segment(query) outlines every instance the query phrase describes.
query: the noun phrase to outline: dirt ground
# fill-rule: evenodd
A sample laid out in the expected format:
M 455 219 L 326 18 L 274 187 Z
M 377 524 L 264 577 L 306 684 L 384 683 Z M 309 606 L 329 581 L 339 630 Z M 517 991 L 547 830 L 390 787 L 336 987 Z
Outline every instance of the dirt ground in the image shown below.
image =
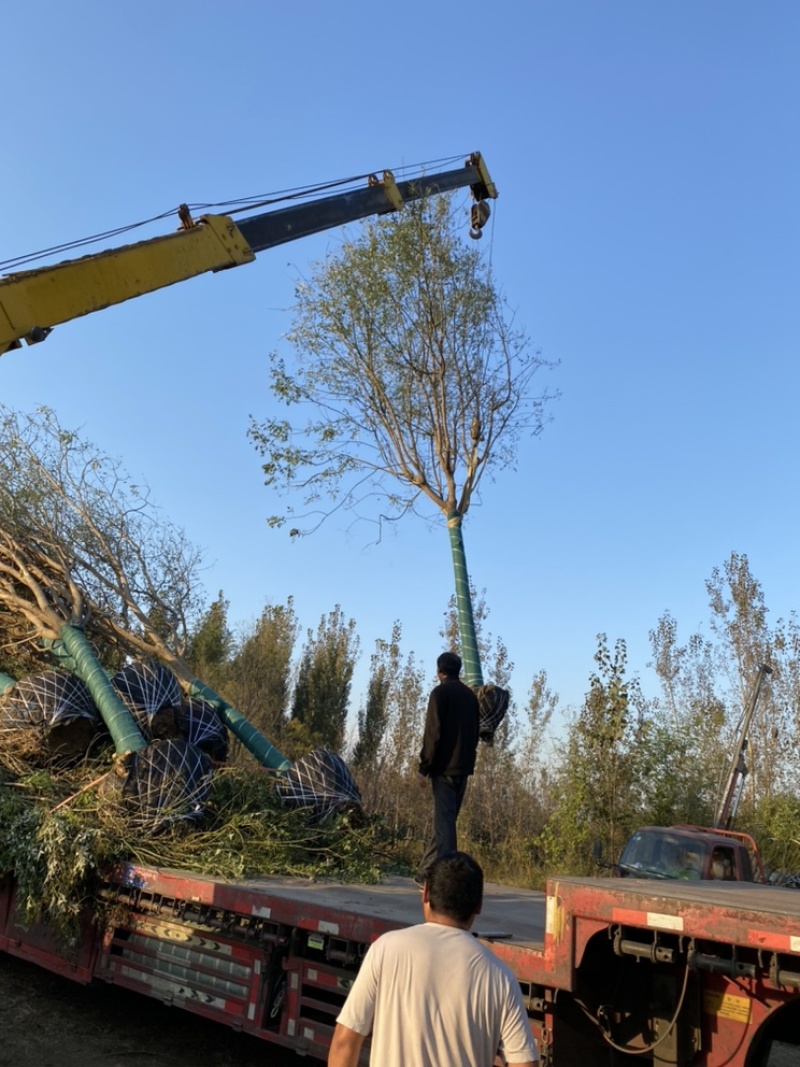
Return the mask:
M 101 983 L 85 987 L 0 952 L 0 1067 L 265 1067 L 320 1067 L 319 1061 L 302 1058 L 271 1043 L 236 1033 L 225 1027 L 176 1008 L 170 1008 L 153 999 Z

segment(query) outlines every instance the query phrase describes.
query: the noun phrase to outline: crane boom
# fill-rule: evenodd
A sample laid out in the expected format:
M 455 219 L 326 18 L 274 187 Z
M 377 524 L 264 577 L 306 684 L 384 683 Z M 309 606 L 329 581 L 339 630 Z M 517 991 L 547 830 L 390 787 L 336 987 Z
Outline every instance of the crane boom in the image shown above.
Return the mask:
M 714 828 L 726 830 L 730 830 L 736 813 L 744 781 L 748 773 L 745 757 L 748 730 L 757 704 L 763 682 L 766 676 L 772 674 L 772 670 L 767 664 L 760 664 L 749 704 L 743 717 L 740 727 L 723 798 L 714 821 Z
M 407 202 L 469 186 L 475 201 L 472 214 L 473 236 L 477 236 L 489 215 L 486 207 L 477 212 L 475 207 L 498 194 L 479 152 L 473 152 L 461 168 L 423 175 L 417 180 L 396 182 L 391 171 L 384 171 L 381 179 L 370 175 L 367 186 L 246 218 L 236 223 L 227 215 L 205 215 L 194 221 L 185 207 L 179 211 L 182 227 L 176 232 L 31 270 L 20 271 L 0 278 L 0 353 L 44 340 L 57 325 L 210 271 L 214 272 L 253 261 L 263 250 L 360 219 L 401 209 Z

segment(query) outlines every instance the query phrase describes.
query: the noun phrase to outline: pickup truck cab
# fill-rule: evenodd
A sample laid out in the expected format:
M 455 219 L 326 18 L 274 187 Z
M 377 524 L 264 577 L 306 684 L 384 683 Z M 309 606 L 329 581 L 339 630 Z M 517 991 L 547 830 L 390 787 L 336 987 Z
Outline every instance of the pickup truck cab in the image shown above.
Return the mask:
M 667 827 L 645 826 L 634 832 L 624 849 L 615 868 L 617 876 L 638 878 L 759 882 L 764 880 L 761 862 L 756 845 L 750 836 L 742 833 L 685 825 Z

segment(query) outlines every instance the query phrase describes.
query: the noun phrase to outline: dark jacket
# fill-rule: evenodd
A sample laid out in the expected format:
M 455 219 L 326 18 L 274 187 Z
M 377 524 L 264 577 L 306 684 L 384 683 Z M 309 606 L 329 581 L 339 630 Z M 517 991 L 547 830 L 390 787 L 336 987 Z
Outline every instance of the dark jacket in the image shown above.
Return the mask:
M 419 767 L 420 773 L 426 776 L 435 777 L 445 775 L 464 776 L 473 774 L 479 737 L 479 709 L 478 700 L 474 692 L 458 678 L 447 677 L 432 690 L 429 699 Z

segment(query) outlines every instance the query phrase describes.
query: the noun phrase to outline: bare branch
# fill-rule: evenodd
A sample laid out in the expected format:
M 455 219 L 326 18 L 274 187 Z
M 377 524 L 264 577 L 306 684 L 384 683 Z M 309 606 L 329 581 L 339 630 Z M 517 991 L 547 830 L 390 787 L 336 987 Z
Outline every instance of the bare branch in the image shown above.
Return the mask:
M 366 226 L 362 236 L 316 266 L 311 279 L 298 285 L 293 328 L 288 337 L 296 358 L 291 370 L 277 353 L 271 360 L 271 388 L 277 400 L 286 404 L 295 419 L 251 419 L 249 436 L 264 459 L 265 484 L 281 493 L 298 493 L 315 522 L 299 534 L 309 532 L 342 507 L 363 516 L 370 499 L 384 520 L 399 518 L 423 500 L 439 512 L 466 514 L 486 470 L 514 465 L 520 435 L 541 432 L 546 404 L 556 393 L 531 394 L 532 379 L 537 370 L 550 366 L 531 350 L 528 338 L 518 330 L 477 251 L 464 243 L 455 227 L 446 198 L 438 197 Z M 273 526 L 297 518 L 291 506 L 269 520 Z M 332 502 L 321 513 L 318 504 L 324 497 Z
M 164 520 L 150 500 L 148 489 L 135 484 L 114 459 L 97 451 L 75 432 L 62 429 L 53 412 L 44 408 L 32 415 L 19 414 L 0 406 L 0 596 L 5 632 L 15 633 L 11 619 L 17 616 L 45 636 L 55 637 L 63 623 L 104 627 L 108 641 L 120 643 L 127 641 L 143 652 L 156 653 L 151 634 L 159 629 L 159 642 L 179 655 L 185 644 L 187 631 L 201 604 L 198 574 L 202 554 L 187 542 L 184 533 Z

